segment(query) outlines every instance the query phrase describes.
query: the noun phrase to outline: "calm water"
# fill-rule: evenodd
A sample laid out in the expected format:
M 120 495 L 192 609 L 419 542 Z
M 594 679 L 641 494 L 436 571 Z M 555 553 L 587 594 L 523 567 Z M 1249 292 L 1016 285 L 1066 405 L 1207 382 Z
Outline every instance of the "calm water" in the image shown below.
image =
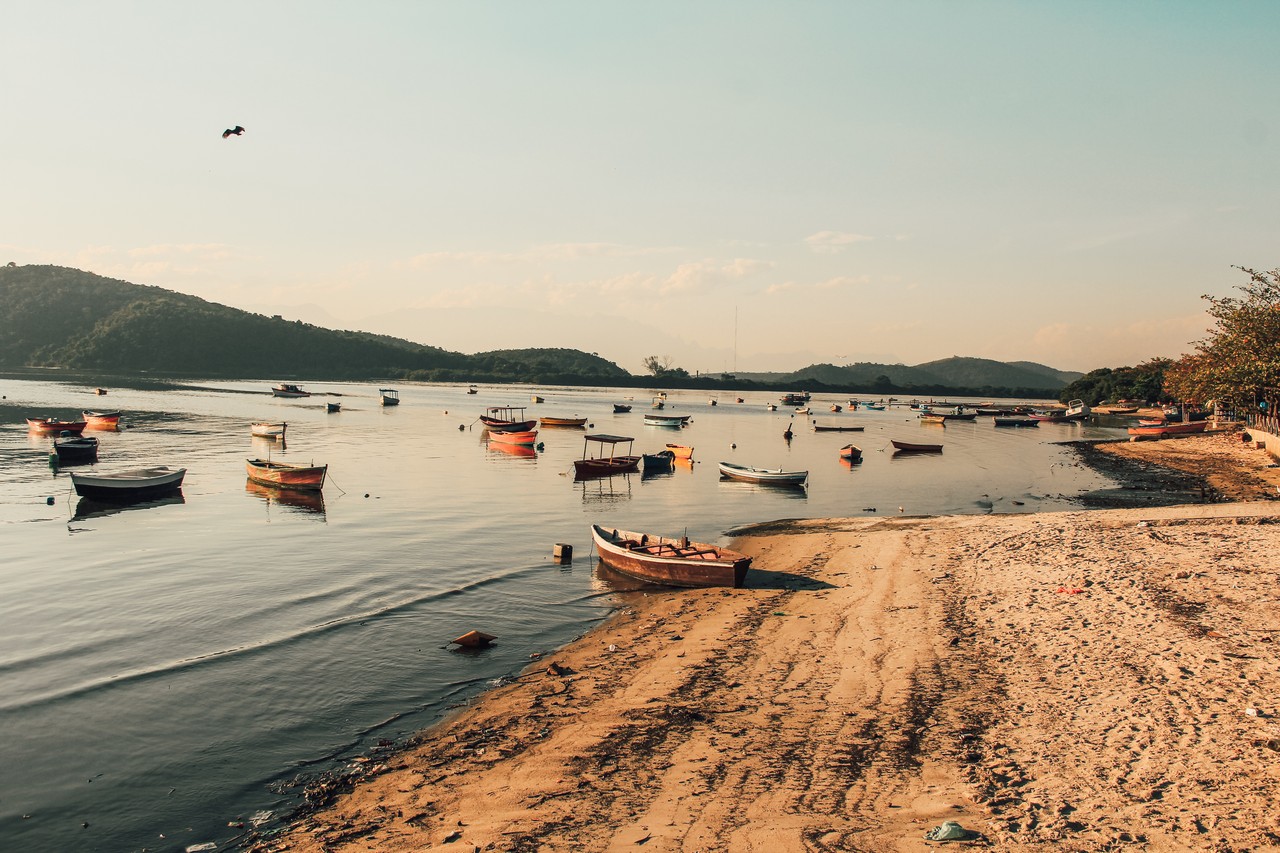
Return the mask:
M 920 425 L 908 409 L 831 414 L 828 406 L 847 397 L 814 398 L 812 420 L 866 425 L 864 433 L 814 433 L 785 409 L 769 413 L 760 394 L 710 407 L 706 393 L 672 392 L 665 412 L 695 416 L 684 431 L 641 425 L 650 396 L 633 390 L 484 387 L 474 396 L 457 386 L 400 384 L 401 406 L 381 409 L 373 386 L 314 382 L 310 399 L 282 400 L 266 392 L 273 380 L 199 383 L 177 390 L 132 389 L 116 379 L 107 397 L 92 396 L 94 382 L 0 380 L 0 531 L 0 848 L 15 850 L 175 850 L 234 837 L 228 822 L 268 820 L 293 804 L 273 783 L 330 767 L 386 738 L 400 739 L 528 663 L 529 655 L 563 645 L 608 614 L 616 589 L 595 575 L 587 526 L 593 522 L 717 542 L 734 526 L 779 518 L 867 515 L 1000 512 L 1066 509 L 1081 491 L 1110 485 L 1052 442 L 1120 435 L 1118 429 L 1063 425 L 996 430 L 989 418 L 941 427 Z M 67 477 L 48 466 L 49 439 L 27 435 L 24 417 L 123 409 L 122 431 L 101 433 L 100 469 L 164 463 L 189 469 L 180 499 L 115 512 L 80 505 Z M 492 405 L 526 406 L 529 415 L 590 416 L 594 431 L 636 436 L 636 451 L 657 451 L 668 441 L 694 446 L 697 463 L 651 479 L 634 474 L 575 484 L 571 462 L 582 455 L 584 430 L 543 428 L 541 452 L 523 457 L 488 446 L 474 418 Z M 321 500 L 292 500 L 246 485 L 244 458 L 268 453 L 285 461 L 328 463 L 331 477 Z M 781 490 L 719 480 L 719 461 L 811 471 L 807 490 Z M 499 636 L 497 645 L 478 654 L 453 651 L 447 641 L 474 627 Z M 286 449 L 250 437 L 247 424 L 258 419 L 289 422 Z M 943 455 L 896 457 L 887 449 L 889 438 L 944 443 Z M 851 441 L 865 450 L 861 466 L 843 465 L 836 450 Z M 577 560 L 564 568 L 549 559 L 555 543 L 573 544 Z M 612 415 L 610 403 L 635 396 L 633 414 Z M 342 412 L 326 415 L 325 401 L 341 401 Z M 781 437 L 790 421 L 796 434 L 790 445 Z

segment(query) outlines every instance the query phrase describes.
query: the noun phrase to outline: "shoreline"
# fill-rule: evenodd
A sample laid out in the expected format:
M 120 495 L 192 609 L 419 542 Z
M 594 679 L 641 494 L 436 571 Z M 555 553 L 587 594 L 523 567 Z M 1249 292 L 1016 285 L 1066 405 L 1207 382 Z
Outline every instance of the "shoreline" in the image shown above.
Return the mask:
M 1000 849 L 1280 849 L 1280 827 L 1270 810 L 1280 771 L 1272 767 L 1280 742 L 1270 698 L 1280 694 L 1280 662 L 1267 603 L 1280 527 L 1280 503 L 1219 503 L 1016 515 L 829 519 L 771 522 L 734 530 L 735 546 L 756 557 L 745 588 L 622 593 L 618 611 L 590 632 L 401 745 L 354 761 L 348 773 L 312 780 L 311 807 L 295 816 L 283 834 L 254 839 L 253 851 L 421 850 L 456 843 L 464 850 L 862 850 L 919 850 L 925 830 L 955 819 Z M 1152 465 L 1155 456 L 1198 454 L 1214 466 L 1239 465 L 1239 491 L 1262 490 L 1276 472 L 1230 446 L 1184 440 L 1102 449 L 1126 464 Z M 1212 497 L 1232 490 L 1219 470 Z

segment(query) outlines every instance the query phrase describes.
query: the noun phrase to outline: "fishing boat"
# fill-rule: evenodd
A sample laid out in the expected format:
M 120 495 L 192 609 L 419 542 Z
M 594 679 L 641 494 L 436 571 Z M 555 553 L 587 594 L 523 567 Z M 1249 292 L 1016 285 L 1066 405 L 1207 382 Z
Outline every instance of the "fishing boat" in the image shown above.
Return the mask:
M 1081 400 L 1077 399 L 1069 402 L 1064 410 L 1051 412 L 1033 413 L 1029 415 L 1039 421 L 1055 423 L 1086 420 L 1092 409 Z
M 486 427 L 518 432 L 532 430 L 537 426 L 537 419 L 529 420 L 525 419 L 525 407 L 490 407 L 479 419 Z
M 664 450 L 653 454 L 642 454 L 642 472 L 646 474 L 667 472 L 672 470 L 675 457 L 674 453 L 669 450 Z
M 327 402 L 326 405 L 326 413 L 336 413 L 340 411 L 341 407 L 341 403 L 335 402 Z
M 620 404 L 613 404 L 613 409 L 614 413 L 629 413 L 632 409 L 632 405 Z
M 722 477 L 761 484 L 796 486 L 804 485 L 808 475 L 808 471 L 785 471 L 781 469 L 770 469 L 747 466 L 724 462 L 719 462 L 719 470 Z
M 692 459 L 694 448 L 691 446 L 686 446 L 670 443 L 665 444 L 667 450 L 671 451 L 674 455 L 676 459 Z
M 121 411 L 107 412 L 82 411 L 82 418 L 86 423 L 87 427 L 92 429 L 107 430 L 117 430 L 121 415 Z
M 490 441 L 514 445 L 531 446 L 537 443 L 537 430 L 510 430 L 495 428 L 489 428 L 488 437 Z
M 1132 440 L 1143 438 L 1160 438 L 1173 435 L 1181 435 L 1201 433 L 1205 431 L 1209 421 L 1194 421 L 1192 422 L 1180 422 L 1145 425 L 1140 425 L 1133 427 L 1128 427 L 1127 431 Z
M 540 418 L 540 425 L 544 427 L 582 427 L 586 425 L 588 419 L 585 417 L 579 417 L 575 415 L 572 417 L 544 417 Z
M 246 471 L 250 480 L 263 485 L 282 488 L 311 491 L 322 490 L 326 476 L 327 465 L 318 466 L 286 463 L 255 458 L 246 460 Z
M 997 416 L 993 419 L 995 427 L 1038 427 L 1039 423 L 1037 419 L 1027 416 L 1020 416 L 1010 415 L 1008 416 Z
M 890 440 L 896 451 L 907 453 L 941 453 L 944 447 L 939 444 L 926 444 L 905 442 L 896 440 Z
M 380 405 L 385 407 L 398 406 L 400 402 L 398 395 L 398 390 L 392 389 L 379 389 L 379 395 Z
M 844 460 L 851 462 L 860 462 L 862 459 L 862 449 L 855 445 L 850 444 L 840 448 L 839 457 Z
M 811 399 L 811 395 L 807 392 L 796 392 L 784 394 L 780 399 L 780 404 L 787 406 L 802 406 Z
M 166 466 L 152 466 L 113 472 L 71 473 L 70 477 L 76 492 L 80 496 L 111 500 L 137 500 L 180 490 L 186 472 L 185 468 L 174 469 Z
M 589 434 L 584 437 L 584 452 L 582 458 L 574 461 L 575 477 L 581 479 L 613 475 L 612 474 L 637 471 L 641 457 L 632 453 L 634 438 L 630 437 L 602 434 Z M 625 454 L 617 454 L 618 446 L 624 443 L 628 446 Z M 588 455 L 594 448 L 596 455 Z M 604 455 L 606 447 L 609 455 Z
M 638 580 L 661 585 L 696 588 L 711 587 L 742 587 L 752 558 L 738 552 L 706 543 L 692 542 L 687 537 L 671 538 L 603 527 L 592 524 L 592 537 L 601 561 L 609 568 Z
M 820 424 L 816 422 L 812 425 L 815 432 L 839 432 L 862 431 L 866 430 L 864 426 L 846 425 L 836 425 Z
M 99 441 L 96 437 L 87 437 L 77 436 L 69 433 L 67 438 L 54 439 L 53 449 L 59 464 L 71 464 L 97 461 Z
M 958 409 L 956 411 L 944 413 L 929 413 L 940 416 L 946 421 L 972 421 L 976 420 L 977 412 L 964 412 Z
M 51 434 L 55 435 L 67 432 L 78 434 L 82 433 L 87 426 L 87 422 L 83 420 L 77 421 L 64 421 L 55 417 L 46 418 L 27 418 L 26 421 L 29 431 L 44 434 Z
M 947 418 L 943 415 L 930 412 L 924 412 L 917 416 L 922 423 L 938 424 L 945 425 Z
M 273 440 L 284 440 L 287 427 L 287 422 L 255 422 L 250 425 L 251 436 Z
M 678 428 L 686 425 L 691 416 L 670 416 L 645 414 L 642 422 L 646 425 L 666 427 L 674 427 Z
M 310 392 L 305 391 L 296 384 L 280 383 L 273 386 L 272 391 L 273 396 L 285 398 L 296 398 L 311 397 Z

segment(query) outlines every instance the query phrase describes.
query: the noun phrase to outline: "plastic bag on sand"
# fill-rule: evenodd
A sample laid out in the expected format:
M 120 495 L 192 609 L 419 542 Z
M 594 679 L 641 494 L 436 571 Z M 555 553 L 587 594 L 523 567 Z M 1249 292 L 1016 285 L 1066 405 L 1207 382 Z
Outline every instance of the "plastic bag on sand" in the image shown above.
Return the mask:
M 954 821 L 945 821 L 940 825 L 931 829 L 925 833 L 924 839 L 934 841 L 963 841 L 972 840 L 978 837 L 978 833 L 965 829 L 958 823 Z

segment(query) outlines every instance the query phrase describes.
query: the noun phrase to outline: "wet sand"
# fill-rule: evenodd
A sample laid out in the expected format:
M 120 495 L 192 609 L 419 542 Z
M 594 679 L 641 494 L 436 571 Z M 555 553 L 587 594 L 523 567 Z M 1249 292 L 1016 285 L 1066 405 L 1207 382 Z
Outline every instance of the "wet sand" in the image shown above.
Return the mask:
M 1280 850 L 1280 629 L 1274 602 L 1280 563 L 1280 503 L 1236 502 L 1030 515 L 832 519 L 772 523 L 741 530 L 735 545 L 756 558 L 746 588 L 625 593 L 625 607 L 605 624 L 399 749 L 357 761 L 347 777 L 317 780 L 310 795 L 318 810 L 298 818 L 286 834 L 255 843 L 257 851 L 623 851 L 885 851 L 922 849 L 925 831 L 949 819 L 980 835 L 975 843 L 1002 850 Z M 1245 475 L 1212 487 L 1223 494 L 1274 474 L 1268 460 L 1246 455 L 1234 461 Z M 1124 445 L 1125 453 L 1196 455 L 1191 439 Z M 1235 449 L 1204 436 L 1202 457 L 1225 468 Z

